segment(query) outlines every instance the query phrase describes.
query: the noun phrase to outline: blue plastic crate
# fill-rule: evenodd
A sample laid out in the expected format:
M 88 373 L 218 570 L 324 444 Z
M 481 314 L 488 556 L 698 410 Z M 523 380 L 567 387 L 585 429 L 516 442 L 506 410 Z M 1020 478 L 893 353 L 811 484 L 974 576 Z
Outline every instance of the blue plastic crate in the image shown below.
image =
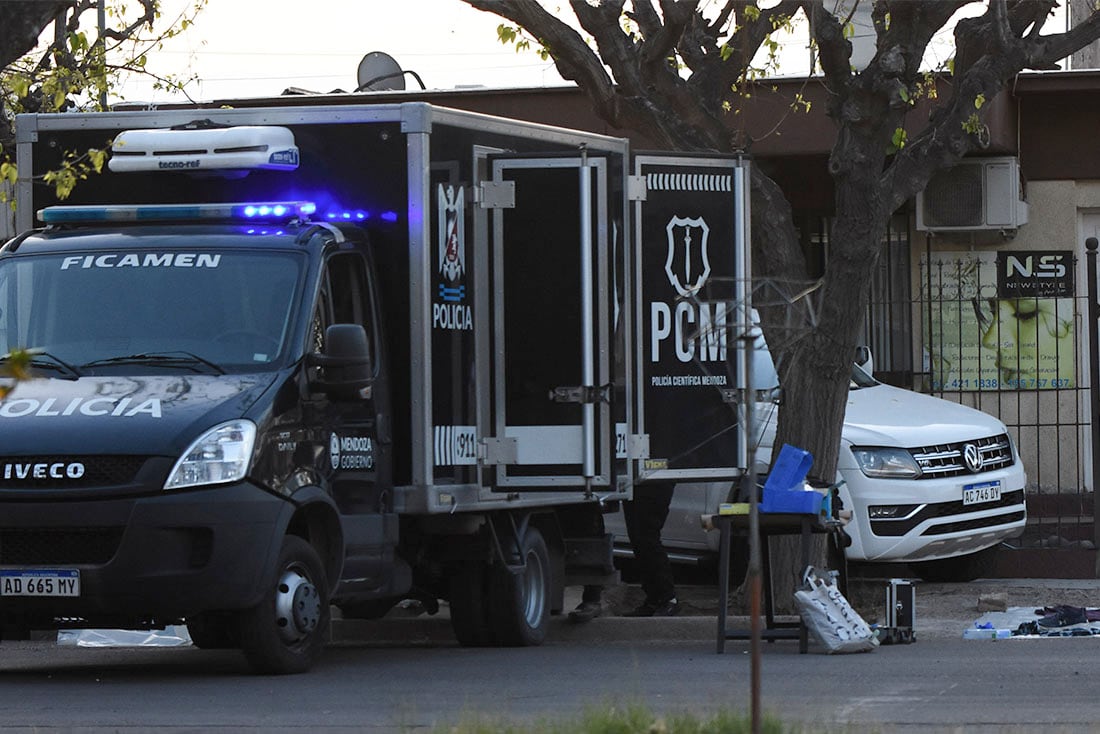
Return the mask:
M 784 443 L 764 484 L 765 496 L 769 490 L 784 491 L 794 489 L 801 490 L 805 478 L 813 463 L 813 457 L 809 452 Z
M 804 480 L 813 463 L 813 456 L 807 451 L 784 443 L 764 484 L 762 500 L 760 506 L 761 512 L 818 514 L 821 510 L 823 497 L 819 492 L 803 490 Z
M 763 500 L 760 505 L 760 511 L 767 513 L 790 513 L 817 514 L 821 511 L 823 495 L 815 491 L 800 490 L 770 491 L 765 490 Z

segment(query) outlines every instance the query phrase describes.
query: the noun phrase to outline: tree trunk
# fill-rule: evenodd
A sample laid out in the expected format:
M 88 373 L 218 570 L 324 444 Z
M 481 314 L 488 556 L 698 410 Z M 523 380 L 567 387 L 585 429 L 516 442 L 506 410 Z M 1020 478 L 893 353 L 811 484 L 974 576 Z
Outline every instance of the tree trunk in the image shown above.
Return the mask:
M 776 449 L 787 443 L 810 452 L 815 459 L 808 478 L 821 484 L 832 485 L 838 480 L 837 466 L 843 422 L 856 347 L 862 332 L 867 288 L 880 251 L 884 228 L 875 222 L 879 217 L 861 215 L 838 218 L 832 232 L 832 242 L 845 242 L 849 247 L 831 258 L 821 299 L 821 308 L 816 325 L 807 326 L 803 335 L 794 335 L 795 344 L 780 372 L 784 404 L 778 419 Z M 771 540 L 772 579 L 777 611 L 793 612 L 792 593 L 799 585 L 803 571 L 799 540 L 795 537 L 779 536 Z M 810 563 L 818 568 L 827 568 L 825 536 L 815 534 Z

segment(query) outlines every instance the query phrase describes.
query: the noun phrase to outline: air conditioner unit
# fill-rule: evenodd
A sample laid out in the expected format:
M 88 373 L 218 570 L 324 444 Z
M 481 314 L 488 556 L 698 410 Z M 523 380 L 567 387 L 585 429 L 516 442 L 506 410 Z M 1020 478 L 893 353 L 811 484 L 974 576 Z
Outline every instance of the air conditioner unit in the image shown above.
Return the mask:
M 1015 230 L 1028 221 L 1028 205 L 1023 199 L 1018 160 L 1014 157 L 991 157 L 965 160 L 934 175 L 923 192 L 918 193 L 916 203 L 916 229 L 924 231 L 948 232 L 952 231 Z

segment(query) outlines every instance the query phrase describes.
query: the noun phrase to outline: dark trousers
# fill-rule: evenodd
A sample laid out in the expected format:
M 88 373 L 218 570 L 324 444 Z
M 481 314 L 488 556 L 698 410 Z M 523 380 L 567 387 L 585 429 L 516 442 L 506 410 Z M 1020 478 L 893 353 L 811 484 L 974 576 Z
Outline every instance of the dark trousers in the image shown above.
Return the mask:
M 601 508 L 591 505 L 562 508 L 559 512 L 559 520 L 567 534 L 583 537 L 602 537 L 605 533 L 605 525 Z M 601 603 L 603 586 L 599 585 L 584 585 L 582 594 L 581 603 Z
M 641 585 L 648 602 L 660 603 L 675 597 L 672 569 L 667 553 L 661 541 L 661 531 L 668 515 L 674 487 L 674 482 L 642 482 L 634 487 L 634 499 L 623 504 L 623 510 L 629 539 L 632 545 L 639 570 Z

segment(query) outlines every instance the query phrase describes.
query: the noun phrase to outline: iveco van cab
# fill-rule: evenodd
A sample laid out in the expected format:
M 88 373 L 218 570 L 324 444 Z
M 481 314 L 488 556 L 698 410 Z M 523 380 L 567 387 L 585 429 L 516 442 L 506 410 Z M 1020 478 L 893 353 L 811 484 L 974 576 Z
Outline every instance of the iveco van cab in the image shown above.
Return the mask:
M 992 573 L 998 545 L 1023 533 L 1026 520 L 1025 493 L 1026 477 L 1022 463 L 1005 425 L 990 415 L 959 404 L 880 383 L 854 363 L 849 388 L 836 475 L 841 503 L 853 515 L 845 528 L 852 541 L 846 552 L 847 561 L 904 563 L 921 578 L 931 581 L 966 581 Z M 718 533 L 701 528 L 700 514 L 712 514 L 719 503 L 730 501 L 732 486 L 726 482 L 678 484 L 662 537 L 672 557 L 686 564 L 712 560 L 718 549 Z M 757 471 L 767 472 L 774 443 L 777 405 L 761 402 L 756 411 Z M 779 386 L 774 367 L 761 337 L 753 363 L 755 388 L 765 392 Z M 621 514 L 609 522 L 620 540 L 626 539 Z M 620 542 L 619 554 L 630 555 L 629 546 Z
M 381 590 L 402 580 L 391 568 L 398 529 L 389 486 L 392 467 L 386 361 L 372 262 L 362 230 L 301 222 L 308 204 L 274 202 L 232 207 L 53 207 L 41 212 L 48 229 L 14 240 L 0 254 L 0 301 L 3 305 L 2 351 L 32 344 L 35 379 L 21 382 L 0 406 L 3 441 L 0 480 L 4 501 L 0 605 L 5 617 L 31 628 L 58 627 L 58 619 L 84 620 L 82 626 L 128 627 L 186 618 L 192 636 L 201 646 L 241 645 L 260 670 L 293 670 L 314 658 L 328 617 L 328 581 L 337 582 L 344 564 L 360 578 L 343 581 L 347 593 L 357 585 Z M 340 526 L 327 526 L 338 515 L 370 542 L 344 561 Z M 229 610 L 247 610 L 242 624 L 228 620 Z M 329 494 L 311 510 L 323 487 Z
M 611 540 L 600 519 L 650 474 L 731 479 L 743 472 L 730 392 L 738 390 L 738 349 L 726 305 L 743 301 L 744 247 L 745 167 L 734 159 L 630 157 L 627 141 L 423 105 L 312 105 L 289 100 L 272 107 L 21 116 L 17 119 L 19 235 L 0 249 L 0 353 L 30 348 L 34 375 L 0 402 L 0 634 L 67 628 L 152 629 L 183 621 L 197 646 L 241 648 L 259 672 L 306 670 L 323 647 L 332 603 L 346 619 L 379 617 L 402 599 L 418 599 L 429 612 L 446 603 L 457 641 L 469 645 L 537 645 L 544 640 L 568 585 L 615 582 Z M 77 186 L 63 206 L 40 180 L 72 151 L 105 145 L 111 143 L 109 168 Z M 651 354 L 667 358 L 652 377 L 640 361 Z M 696 344 L 697 319 L 713 327 Z

